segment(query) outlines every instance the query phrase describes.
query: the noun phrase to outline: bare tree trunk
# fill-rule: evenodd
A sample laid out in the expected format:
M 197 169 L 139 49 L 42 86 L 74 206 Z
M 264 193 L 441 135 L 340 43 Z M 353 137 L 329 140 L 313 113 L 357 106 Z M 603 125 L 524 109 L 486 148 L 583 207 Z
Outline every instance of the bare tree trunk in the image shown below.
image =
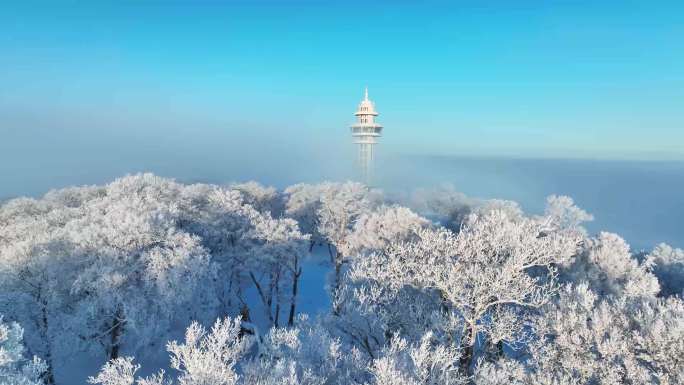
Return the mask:
M 248 320 L 246 321 L 251 322 L 251 319 L 249 317 L 250 312 L 248 304 L 246 302 L 243 297 L 242 288 L 238 284 L 236 290 L 235 295 L 240 304 L 240 313 L 243 318 L 243 320 Z M 224 315 L 224 317 L 228 315 L 227 311 Z M 246 314 L 247 318 L 244 318 Z
M 265 312 L 268 318 L 269 322 L 273 323 L 273 320 L 271 310 L 271 304 L 270 295 L 267 297 L 258 281 L 251 271 L 249 274 L 255 286 L 263 304 L 266 307 Z
M 451 311 L 450 306 L 450 302 L 448 301 L 446 293 L 442 290 L 439 291 L 441 301 L 440 302 L 440 307 L 442 311 L 445 315 L 450 313 Z M 446 335 L 447 341 L 449 345 L 453 345 L 454 343 L 455 336 L 453 335 L 453 331 L 449 332 L 447 332 Z
M 472 376 L 471 369 L 474 357 L 474 349 L 476 341 L 477 331 L 475 325 L 471 324 L 466 327 L 462 338 L 464 349 L 463 347 L 463 352 L 460 358 L 460 366 L 463 374 L 467 376 Z
M 238 334 L 240 338 L 241 338 L 246 335 L 253 335 L 254 333 L 253 331 L 244 327 L 245 323 L 250 323 L 251 321 L 249 310 L 249 309 L 246 304 L 243 304 L 243 305 L 240 310 L 240 314 L 242 322 L 241 323 L 239 334 Z
M 47 367 L 44 377 L 47 385 L 51 385 L 55 384 L 53 367 L 52 349 L 50 340 L 49 329 L 49 321 L 47 309 L 47 303 L 43 298 L 41 301 L 41 328 L 43 332 L 43 336 L 45 345 L 45 360 Z
M 327 246 L 329 253 L 331 261 L 331 263 L 335 263 L 335 262 L 336 256 L 335 258 L 335 253 L 333 253 L 331 244 L 329 243 L 327 243 Z
M 341 279 L 342 265 L 341 256 L 338 252 L 334 262 L 335 267 L 333 289 L 332 287 L 333 293 L 332 292 L 333 297 L 332 299 L 333 303 L 333 314 L 339 315 L 339 292 L 341 285 Z
M 275 327 L 279 327 L 280 305 L 280 296 L 279 285 L 280 273 L 280 269 L 279 267 L 277 273 L 276 271 L 275 279 L 273 287 L 274 287 L 275 299 L 276 304 L 275 305 L 275 319 L 274 323 Z
M 341 261 L 337 260 L 335 262 L 335 278 L 334 287 L 336 292 L 338 291 L 341 285 L 341 273 L 342 265 Z
M 298 292 L 298 282 L 301 275 L 302 271 L 301 267 L 299 267 L 298 262 L 298 258 L 296 255 L 294 258 L 294 267 L 292 287 L 292 293 L 290 301 L 290 308 L 288 320 L 288 326 L 292 327 L 294 323 L 294 319 L 296 312 L 296 304 Z
M 124 329 L 124 324 L 125 320 L 123 310 L 119 304 L 113 319 L 110 334 L 111 337 L 110 342 L 110 349 L 109 360 L 112 360 L 118 358 L 120 349 L 121 339 Z
M 250 313 L 248 306 L 245 304 L 241 307 L 240 312 L 241 320 L 244 322 L 251 322 Z

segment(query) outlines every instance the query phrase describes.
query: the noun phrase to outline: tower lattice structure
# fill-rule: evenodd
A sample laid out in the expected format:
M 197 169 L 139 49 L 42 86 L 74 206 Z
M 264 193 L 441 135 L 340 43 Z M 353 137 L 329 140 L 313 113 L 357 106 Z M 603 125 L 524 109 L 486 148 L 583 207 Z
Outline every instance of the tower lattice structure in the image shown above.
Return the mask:
M 374 103 L 368 97 L 368 90 L 366 86 L 363 100 L 359 104 L 358 108 L 354 115 L 356 116 L 356 122 L 351 126 L 351 130 L 354 141 L 358 148 L 358 153 L 357 162 L 361 175 L 362 181 L 368 185 L 372 182 L 375 145 L 377 144 L 377 138 L 381 136 L 382 126 L 374 121 L 379 114 L 376 112 Z

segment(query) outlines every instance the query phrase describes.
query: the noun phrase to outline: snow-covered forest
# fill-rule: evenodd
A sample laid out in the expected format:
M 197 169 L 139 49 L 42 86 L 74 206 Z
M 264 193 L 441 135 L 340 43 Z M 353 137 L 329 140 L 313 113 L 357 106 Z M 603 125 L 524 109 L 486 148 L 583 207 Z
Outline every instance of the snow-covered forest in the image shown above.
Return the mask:
M 352 384 L 403 385 L 471 384 L 484 385 L 525 384 L 684 384 L 684 250 L 662 244 L 648 251 L 632 250 L 619 235 L 610 233 L 589 234 L 582 225 L 593 218 L 566 196 L 549 196 L 543 215 L 526 215 L 514 201 L 472 199 L 450 188 L 422 189 L 403 194 L 389 194 L 350 182 L 293 185 L 281 191 L 252 182 L 232 185 L 186 184 L 149 174 L 126 176 L 104 186 L 75 187 L 51 191 L 40 199 L 18 198 L 2 203 L 0 213 L 0 385 L 72 384 L 57 376 L 61 367 L 93 367 L 94 371 L 82 374 L 82 383 L 109 385 Z M 326 290 L 314 293 L 301 290 L 306 265 L 327 265 Z M 305 298 L 324 295 L 312 301 L 327 305 L 313 314 L 303 314 L 301 305 Z M 148 358 L 165 356 L 163 363 Z

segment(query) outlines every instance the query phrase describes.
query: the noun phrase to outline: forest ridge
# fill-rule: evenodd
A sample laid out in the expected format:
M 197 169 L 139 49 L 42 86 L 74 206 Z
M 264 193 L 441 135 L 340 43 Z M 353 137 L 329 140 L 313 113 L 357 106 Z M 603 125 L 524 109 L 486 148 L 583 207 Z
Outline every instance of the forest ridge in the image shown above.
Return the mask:
M 662 243 L 649 252 L 633 252 L 620 235 L 604 232 L 590 235 L 581 225 L 593 218 L 566 196 L 549 196 L 543 215 L 528 215 L 513 201 L 472 199 L 450 188 L 422 189 L 396 196 L 355 183 L 296 184 L 281 191 L 252 182 L 228 185 L 185 184 L 150 174 L 138 174 L 118 179 L 106 185 L 75 187 L 51 191 L 40 199 L 16 198 L 0 205 L 0 384 L 35 385 L 67 385 L 54 373 L 72 357 L 86 353 L 101 371 L 83 374 L 89 383 L 106 385 L 355 384 L 399 385 L 438 384 L 665 384 L 684 384 L 684 251 Z M 300 311 L 302 300 L 313 294 L 300 290 L 306 263 L 324 263 L 330 268 L 326 288 L 329 307 L 310 317 Z M 144 369 L 153 375 L 140 376 L 142 358 L 167 350 L 169 366 Z M 181 341 L 175 340 L 179 326 L 187 329 Z

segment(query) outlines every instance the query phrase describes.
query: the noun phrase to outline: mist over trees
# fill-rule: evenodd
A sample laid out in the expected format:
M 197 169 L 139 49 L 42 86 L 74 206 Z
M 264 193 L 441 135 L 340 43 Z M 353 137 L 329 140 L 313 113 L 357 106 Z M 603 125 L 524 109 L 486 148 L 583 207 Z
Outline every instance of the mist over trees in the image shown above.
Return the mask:
M 121 178 L 103 186 L 84 186 L 52 191 L 39 199 L 18 198 L 0 204 L 0 385 L 64 384 L 54 372 L 76 355 L 101 365 L 101 371 L 83 374 L 89 383 L 106 385 L 353 384 L 401 385 L 436 384 L 667 384 L 684 384 L 684 251 L 662 243 L 650 251 L 633 251 L 619 235 L 610 233 L 589 234 L 582 225 L 593 218 L 566 196 L 549 196 L 544 214 L 528 216 L 515 201 L 472 199 L 450 188 L 424 189 L 396 198 L 356 183 L 297 184 L 281 191 L 252 182 L 231 185 L 185 184 L 146 173 Z M 310 316 L 300 312 L 301 300 L 311 294 L 300 289 L 306 263 L 328 265 L 327 291 L 329 308 Z M 140 372 L 147 356 L 166 350 L 169 364 Z M 186 329 L 180 341 L 177 331 Z

